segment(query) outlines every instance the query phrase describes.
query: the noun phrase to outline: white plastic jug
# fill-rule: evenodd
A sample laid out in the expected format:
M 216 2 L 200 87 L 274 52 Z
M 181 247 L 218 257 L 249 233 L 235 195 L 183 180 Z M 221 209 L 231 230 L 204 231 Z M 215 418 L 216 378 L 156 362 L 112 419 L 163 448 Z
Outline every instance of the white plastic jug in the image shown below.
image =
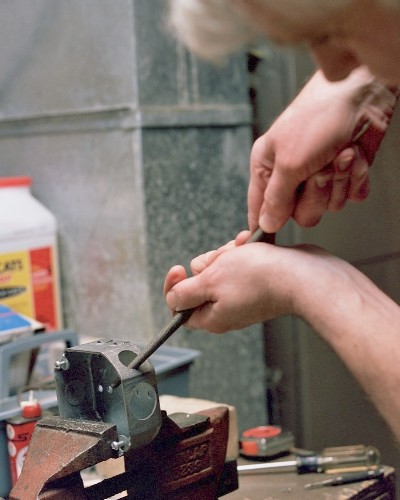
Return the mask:
M 31 195 L 31 187 L 32 181 L 30 177 L 0 177 L 0 302 L 25 315 L 35 319 L 45 324 L 47 330 L 61 329 L 61 313 L 59 275 L 57 248 L 57 225 L 55 216 L 36 199 Z

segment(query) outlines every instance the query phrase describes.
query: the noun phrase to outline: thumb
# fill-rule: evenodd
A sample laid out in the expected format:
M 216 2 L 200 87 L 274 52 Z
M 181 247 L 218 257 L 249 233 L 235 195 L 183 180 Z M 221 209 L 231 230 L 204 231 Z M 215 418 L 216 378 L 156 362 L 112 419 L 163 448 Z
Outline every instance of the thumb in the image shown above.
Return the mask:
M 264 200 L 260 212 L 259 224 L 263 231 L 269 233 L 275 233 L 285 224 L 292 214 L 295 206 L 296 192 L 300 183 L 297 179 L 282 173 L 277 169 L 273 173 L 264 193 Z

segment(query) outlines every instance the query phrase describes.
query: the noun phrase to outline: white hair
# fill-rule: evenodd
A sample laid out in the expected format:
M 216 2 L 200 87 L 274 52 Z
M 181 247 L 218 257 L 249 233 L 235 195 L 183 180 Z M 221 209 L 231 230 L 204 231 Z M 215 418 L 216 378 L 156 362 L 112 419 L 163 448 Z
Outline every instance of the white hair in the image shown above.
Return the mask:
M 188 49 L 206 59 L 218 59 L 234 51 L 242 45 L 251 41 L 258 37 L 260 33 L 258 29 L 250 24 L 247 19 L 242 17 L 242 12 L 237 7 L 238 2 L 234 1 L 229 6 L 229 0 L 170 0 L 170 8 L 168 24 L 170 29 L 175 35 Z
M 265 34 L 257 14 L 261 12 L 266 15 L 278 15 L 290 23 L 313 19 L 315 23 L 321 22 L 334 12 L 347 7 L 352 4 L 355 0 L 169 0 L 170 7 L 169 16 L 169 27 L 176 37 L 193 52 L 207 59 L 218 59 L 235 50 L 246 43 L 253 41 Z M 400 0 L 380 0 L 384 3 L 399 3 Z

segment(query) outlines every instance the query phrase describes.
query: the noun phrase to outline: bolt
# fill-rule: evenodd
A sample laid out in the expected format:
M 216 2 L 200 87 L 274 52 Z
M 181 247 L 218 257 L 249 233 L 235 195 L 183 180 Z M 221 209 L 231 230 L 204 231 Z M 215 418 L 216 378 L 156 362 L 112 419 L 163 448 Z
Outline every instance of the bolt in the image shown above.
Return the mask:
M 68 359 L 63 354 L 63 359 L 55 362 L 55 369 L 58 370 L 68 370 L 70 365 Z
M 118 451 L 119 456 L 122 456 L 124 453 L 128 448 L 130 444 L 130 443 L 129 439 L 125 436 L 123 435 L 119 435 L 119 441 L 113 441 L 111 444 L 111 448 L 116 451 Z

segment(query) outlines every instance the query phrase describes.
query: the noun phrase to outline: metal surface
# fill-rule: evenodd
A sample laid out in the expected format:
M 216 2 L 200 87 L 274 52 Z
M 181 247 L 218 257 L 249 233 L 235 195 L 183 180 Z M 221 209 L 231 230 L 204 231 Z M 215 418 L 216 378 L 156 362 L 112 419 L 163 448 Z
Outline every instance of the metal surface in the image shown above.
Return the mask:
M 126 472 L 89 487 L 84 488 L 79 471 L 115 455 L 110 444 L 118 438 L 116 427 L 106 423 L 77 421 L 55 417 L 44 419 L 38 425 L 34 433 L 22 473 L 10 496 L 10 500 L 99 500 L 127 490 L 129 500 L 181 500 L 197 498 L 204 500 L 214 500 L 238 488 L 236 462 L 225 463 L 229 423 L 229 413 L 227 408 L 218 407 L 191 415 L 179 414 L 168 417 L 163 412 L 163 421 L 160 432 L 154 440 L 140 450 L 131 450 L 124 455 Z
M 237 469 L 231 465 L 224 472 L 229 426 L 229 412 L 225 406 L 191 415 L 182 413 L 169 416 L 160 410 L 154 369 L 148 360 L 136 371 L 127 367 L 139 349 L 128 342 L 100 340 L 66 350 L 55 370 L 60 417 L 48 417 L 39 421 L 33 434 L 21 474 L 10 495 L 10 500 L 62 500 L 105 499 L 117 493 L 127 490 L 129 500 L 180 500 L 192 498 L 212 500 L 237 488 Z M 110 458 L 115 458 L 124 454 L 126 472 L 85 489 L 79 472 Z M 117 376 L 122 382 L 115 390 L 110 384 Z
M 307 489 L 312 489 L 329 486 L 337 486 L 375 479 L 381 479 L 384 475 L 384 469 L 375 469 L 366 471 L 346 473 L 334 477 L 311 483 L 307 483 L 304 487 Z
M 59 411 L 61 416 L 66 418 L 105 422 L 115 424 L 119 436 L 114 445 L 122 453 L 131 449 L 137 449 L 151 442 L 157 434 L 161 425 L 161 414 L 154 368 L 149 361 L 141 365 L 140 370 L 132 370 L 128 368 L 129 363 L 138 355 L 139 348 L 126 341 L 100 340 L 65 350 L 64 357 L 56 366 L 55 374 Z M 110 385 L 116 378 L 122 382 L 116 389 Z
M 152 355 L 173 333 L 189 319 L 194 310 L 195 309 L 190 309 L 178 312 L 153 341 L 151 341 L 147 347 L 130 363 L 128 367 L 132 369 L 136 369 Z
M 228 467 L 231 473 L 227 476 L 223 474 L 228 436 L 229 420 L 229 413 L 227 407 L 221 407 L 203 411 L 193 415 L 172 415 L 164 420 L 162 428 L 156 439 L 140 454 L 133 452 L 134 457 L 125 456 L 126 469 L 137 471 L 139 467 L 151 481 L 145 483 L 141 492 L 136 484 L 133 490 L 128 490 L 129 498 L 135 499 L 158 500 L 181 500 L 198 498 L 204 500 L 214 500 L 226 493 L 237 488 L 237 472 Z M 199 414 L 203 417 L 200 421 Z
M 62 496 L 63 500 L 71 498 L 77 500 L 83 497 L 78 494 L 81 483 L 79 473 L 82 469 L 89 467 L 99 462 L 117 456 L 109 444 L 118 438 L 117 430 L 115 425 L 99 422 L 80 421 L 65 419 L 58 417 L 45 417 L 37 425 L 34 431 L 21 475 L 10 495 L 10 500 L 27 500 L 39 498 L 47 498 L 44 493 L 47 484 L 57 481 L 57 487 L 62 487 L 63 479 L 73 475 L 73 479 L 68 480 L 68 493 Z M 53 484 L 52 488 L 57 488 Z

